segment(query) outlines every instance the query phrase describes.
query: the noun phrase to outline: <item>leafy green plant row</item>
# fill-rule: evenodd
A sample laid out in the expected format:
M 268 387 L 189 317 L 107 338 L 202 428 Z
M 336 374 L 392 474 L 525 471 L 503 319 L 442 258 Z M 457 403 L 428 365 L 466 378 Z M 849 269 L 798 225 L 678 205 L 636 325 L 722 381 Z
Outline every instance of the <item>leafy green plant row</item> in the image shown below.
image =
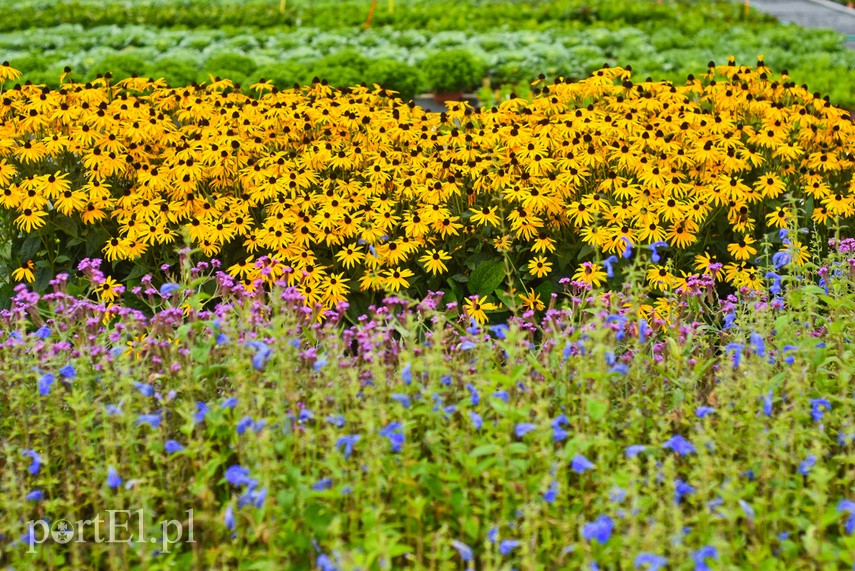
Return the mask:
M 829 31 L 802 29 L 791 25 L 768 28 L 748 23 L 722 32 L 711 29 L 694 34 L 666 28 L 651 34 L 633 26 L 612 30 L 595 26 L 571 33 L 564 30 L 471 33 L 381 30 L 338 32 L 304 28 L 290 33 L 286 29 L 262 30 L 247 28 L 224 30 L 160 30 L 142 26 L 102 27 L 87 30 L 75 25 L 0 34 L 0 50 L 18 68 L 27 72 L 22 80 L 56 85 L 64 67 L 70 66 L 76 79 L 90 79 L 109 70 L 117 77 L 134 74 L 165 78 L 172 85 L 207 80 L 209 74 L 251 83 L 264 76 L 282 87 L 307 83 L 317 75 L 336 85 L 351 85 L 361 82 L 384 84 L 408 97 L 423 91 L 448 91 L 474 88 L 487 76 L 493 87 L 529 80 L 540 71 L 549 76 L 582 77 L 606 63 L 632 66 L 638 76 L 683 81 L 688 74 L 704 67 L 709 60 L 720 61 L 733 54 L 740 61 L 753 61 L 761 52 L 774 67 L 788 69 L 794 80 L 830 96 L 836 104 L 855 106 L 855 52 L 844 48 L 840 35 Z
M 753 11 L 746 15 L 741 6 L 728 1 L 666 0 L 660 4 L 655 0 L 642 0 L 629 3 L 617 0 L 539 0 L 535 2 L 511 2 L 492 0 L 398 0 L 394 2 L 380 1 L 371 21 L 372 26 L 389 26 L 402 29 L 446 30 L 450 29 L 486 31 L 502 27 L 517 29 L 537 29 L 556 26 L 571 27 L 598 22 L 660 26 L 673 25 L 682 29 L 700 30 L 710 26 L 710 22 L 745 20 L 773 22 L 769 17 Z M 363 26 L 367 18 L 370 2 L 366 0 L 289 0 L 283 3 L 272 0 L 247 0 L 184 1 L 148 0 L 132 2 L 84 0 L 30 0 L 23 2 L 0 1 L 0 31 L 21 30 L 33 27 L 47 27 L 65 23 L 79 23 L 87 27 L 133 23 L 159 27 L 215 28 L 233 26 L 253 26 L 263 28 L 278 26 L 298 27 L 307 26 L 335 29 Z

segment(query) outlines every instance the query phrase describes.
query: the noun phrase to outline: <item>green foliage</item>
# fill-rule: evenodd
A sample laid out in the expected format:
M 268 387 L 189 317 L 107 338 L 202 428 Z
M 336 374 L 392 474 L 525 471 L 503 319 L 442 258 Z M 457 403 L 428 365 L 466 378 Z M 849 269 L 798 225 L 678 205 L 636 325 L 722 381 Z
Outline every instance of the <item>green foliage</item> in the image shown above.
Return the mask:
M 253 79 L 263 79 L 272 81 L 277 88 L 282 89 L 291 89 L 295 84 L 304 85 L 308 84 L 312 78 L 311 70 L 307 67 L 296 62 L 282 62 L 284 63 L 271 64 L 258 68 L 253 75 Z
M 670 316 L 639 338 L 634 308 L 652 301 L 633 292 L 577 300 L 543 321 L 514 317 L 503 332 L 467 331 L 468 319 L 440 303 L 409 305 L 391 299 L 344 333 L 335 320 L 315 325 L 282 290 L 225 300 L 215 314 L 197 312 L 208 300 L 213 282 L 185 259 L 169 278 L 181 285 L 172 295 L 140 294 L 139 301 L 156 316 L 148 322 L 129 310 L 112 313 L 95 303 L 21 297 L 22 311 L 2 315 L 4 351 L 0 353 L 0 427 L 4 460 L 0 557 L 15 568 L 314 568 L 322 554 L 339 568 L 458 568 L 463 564 L 477 569 L 622 567 L 644 552 L 660 555 L 680 569 L 704 546 L 714 547 L 710 568 L 849 568 L 854 563 L 855 541 L 842 500 L 853 500 L 855 407 L 852 400 L 855 287 L 842 254 L 821 261 L 831 269 L 825 289 L 814 285 L 815 269 L 786 279 L 778 308 L 750 295 L 728 304 L 735 325 L 722 329 L 715 298 L 669 298 Z M 112 510 L 144 510 L 142 541 L 136 524 L 113 531 L 134 543 L 97 542 L 90 524 L 69 548 L 48 539 L 28 553 L 22 538 L 28 521 L 92 520 Z M 189 508 L 193 510 L 195 543 L 178 542 L 162 550 L 160 521 L 182 520 L 186 539 Z M 603 516 L 609 516 L 614 528 L 603 544 L 585 539 L 585 526 Z M 454 541 L 470 546 L 474 560 L 462 564 Z M 520 541 L 516 549 L 500 554 L 501 541 Z M 247 469 L 244 482 L 228 475 L 235 467 Z M 685 439 L 687 449 L 668 445 L 676 435 Z M 577 467 L 580 455 L 594 466 L 584 471 Z M 107 478 L 111 467 L 122 480 L 118 485 Z
M 368 85 L 375 83 L 398 92 L 400 97 L 406 101 L 423 91 L 425 87 L 424 75 L 418 67 L 389 59 L 381 59 L 370 62 L 365 70 L 363 78 Z
M 426 77 L 426 81 L 430 89 L 435 93 L 444 92 L 467 91 L 473 89 L 481 83 L 486 71 L 484 63 L 477 57 L 465 49 L 448 49 L 429 53 L 423 63 L 421 68 Z

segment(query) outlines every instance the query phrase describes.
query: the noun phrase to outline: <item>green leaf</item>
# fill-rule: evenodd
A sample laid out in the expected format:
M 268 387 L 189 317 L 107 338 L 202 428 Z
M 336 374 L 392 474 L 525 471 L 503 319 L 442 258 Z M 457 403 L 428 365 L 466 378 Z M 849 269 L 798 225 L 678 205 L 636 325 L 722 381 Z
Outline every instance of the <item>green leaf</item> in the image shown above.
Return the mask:
M 41 238 L 39 234 L 30 234 L 24 241 L 19 250 L 20 259 L 23 261 L 30 260 L 34 258 L 41 245 Z
M 78 227 L 76 222 L 72 219 L 65 216 L 58 216 L 54 221 L 55 225 L 64 233 L 72 238 L 76 238 L 78 235 Z
M 478 457 L 487 455 L 491 455 L 495 454 L 499 450 L 499 446 L 495 444 L 488 444 L 477 447 L 471 451 L 469 455 L 472 457 Z
M 501 285 L 505 278 L 505 267 L 503 261 L 494 261 L 481 262 L 472 272 L 469 277 L 468 288 L 470 293 L 485 296 L 491 294 Z
M 586 410 L 588 415 L 592 420 L 597 421 L 601 420 L 605 415 L 608 408 L 608 404 L 602 401 L 592 399 L 588 399 L 586 403 Z

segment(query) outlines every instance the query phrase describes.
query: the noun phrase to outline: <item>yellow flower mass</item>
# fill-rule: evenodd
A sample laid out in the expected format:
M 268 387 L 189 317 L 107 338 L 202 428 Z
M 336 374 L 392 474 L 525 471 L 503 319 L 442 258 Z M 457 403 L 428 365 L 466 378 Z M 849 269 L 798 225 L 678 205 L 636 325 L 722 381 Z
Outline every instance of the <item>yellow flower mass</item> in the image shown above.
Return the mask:
M 292 90 L 261 89 L 246 95 L 226 80 L 172 89 L 160 81 L 135 78 L 116 82 L 66 83 L 58 90 L 35 85 L 11 86 L 7 80 L 0 95 L 0 207 L 10 212 L 20 233 L 36 232 L 60 216 L 111 232 L 101 251 L 108 261 L 134 260 L 156 248 L 177 249 L 185 236 L 207 256 L 222 256 L 230 274 L 245 284 L 282 280 L 282 269 L 254 262 L 265 258 L 296 270 L 286 278 L 311 301 L 333 307 L 353 289 L 404 291 L 422 276 L 435 277 L 460 267 L 474 247 L 500 255 L 518 255 L 524 280 L 547 279 L 561 267 L 562 247 L 585 243 L 605 256 L 622 254 L 627 247 L 660 242 L 698 257 L 694 269 L 707 271 L 710 229 L 726 224 L 727 234 L 714 239 L 726 267 L 721 276 L 733 283 L 753 283 L 754 238 L 765 230 L 810 222 L 827 225 L 855 214 L 855 126 L 845 114 L 783 76 L 730 62 L 680 86 L 664 82 L 633 82 L 626 68 L 603 68 L 580 82 L 537 83 L 532 101 L 515 98 L 488 110 L 455 103 L 446 114 L 430 113 L 390 96 L 380 88 L 335 89 L 321 82 Z M 652 288 L 665 289 L 677 283 L 673 268 L 651 266 L 647 276 Z M 573 276 L 597 287 L 607 280 L 600 266 L 588 264 Z M 480 322 L 489 303 L 466 301 L 466 311 Z M 809 200 L 814 208 L 797 213 L 791 206 Z M 19 72 L 3 67 L 0 79 L 13 80 Z M 106 301 L 115 295 L 112 283 L 99 292 Z M 32 279 L 27 267 L 15 279 Z

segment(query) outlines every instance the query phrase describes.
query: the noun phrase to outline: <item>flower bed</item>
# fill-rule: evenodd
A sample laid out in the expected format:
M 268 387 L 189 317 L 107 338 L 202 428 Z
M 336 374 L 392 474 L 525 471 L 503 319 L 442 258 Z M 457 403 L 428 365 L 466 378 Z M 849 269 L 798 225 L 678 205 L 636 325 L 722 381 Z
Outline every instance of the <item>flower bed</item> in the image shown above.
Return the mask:
M 54 275 L 86 256 L 105 255 L 118 278 L 129 284 L 175 258 L 175 249 L 184 241 L 210 256 L 221 256 L 232 275 L 250 284 L 277 281 L 289 267 L 288 279 L 310 301 L 331 307 L 346 299 L 358 305 L 382 289 L 421 295 L 440 288 L 457 297 L 498 295 L 505 307 L 514 303 L 508 291 L 545 299 L 565 275 L 596 284 L 622 272 L 619 258 L 633 247 L 651 247 L 648 286 L 663 291 L 684 286 L 692 273 L 712 274 L 735 287 L 759 288 L 763 278 L 753 269 L 756 256 L 779 267 L 806 263 L 811 233 L 822 239 L 853 214 L 853 125 L 846 114 L 759 63 L 756 67 L 721 65 L 681 86 L 658 82 L 633 83 L 628 70 L 606 67 L 580 83 L 542 84 L 532 102 L 516 99 L 476 112 L 459 103 L 449 114 L 429 114 L 364 87 L 338 91 L 320 82 L 298 90 L 278 91 L 256 84 L 257 98 L 232 90 L 227 80 L 204 87 L 167 89 L 142 79 L 128 79 L 115 86 L 68 84 L 59 92 L 28 86 L 2 92 L 2 204 L 13 243 L 11 268 L 35 266 L 40 289 Z M 259 255 L 272 256 L 266 263 L 254 264 Z
M 147 280 L 129 297 L 148 312 L 66 294 L 66 276 L 58 276 L 43 297 L 19 285 L 10 311 L 0 311 L 0 400 L 4 482 L 0 505 L 0 558 L 14 567 L 232 567 L 249 564 L 304 569 L 402 568 L 617 567 L 632 565 L 744 568 L 755 565 L 797 568 L 819 560 L 836 568 L 851 567 L 855 550 L 852 470 L 855 444 L 851 347 L 855 317 L 852 240 L 837 244 L 821 269 L 784 282 L 774 298 L 750 292 L 718 302 L 710 281 L 668 301 L 668 318 L 638 319 L 636 309 L 654 301 L 631 291 L 603 295 L 578 289 L 540 319 L 530 312 L 495 327 L 481 328 L 457 305 L 434 293 L 419 303 L 389 297 L 349 328 L 340 324 L 346 304 L 318 325 L 298 290 L 283 285 L 248 293 L 208 261 L 193 265 L 186 257 L 169 271 L 171 282 L 156 288 Z M 60 520 L 90 522 L 100 518 L 103 526 L 75 525 L 75 541 L 62 546 L 44 534 Z M 108 510 L 141 510 L 129 528 L 112 528 L 120 542 L 106 543 Z M 101 261 L 85 260 L 79 268 L 96 290 L 105 278 Z M 218 304 L 207 306 L 204 283 L 215 282 Z M 158 522 L 176 520 L 167 532 Z M 186 542 L 192 520 L 194 544 Z

